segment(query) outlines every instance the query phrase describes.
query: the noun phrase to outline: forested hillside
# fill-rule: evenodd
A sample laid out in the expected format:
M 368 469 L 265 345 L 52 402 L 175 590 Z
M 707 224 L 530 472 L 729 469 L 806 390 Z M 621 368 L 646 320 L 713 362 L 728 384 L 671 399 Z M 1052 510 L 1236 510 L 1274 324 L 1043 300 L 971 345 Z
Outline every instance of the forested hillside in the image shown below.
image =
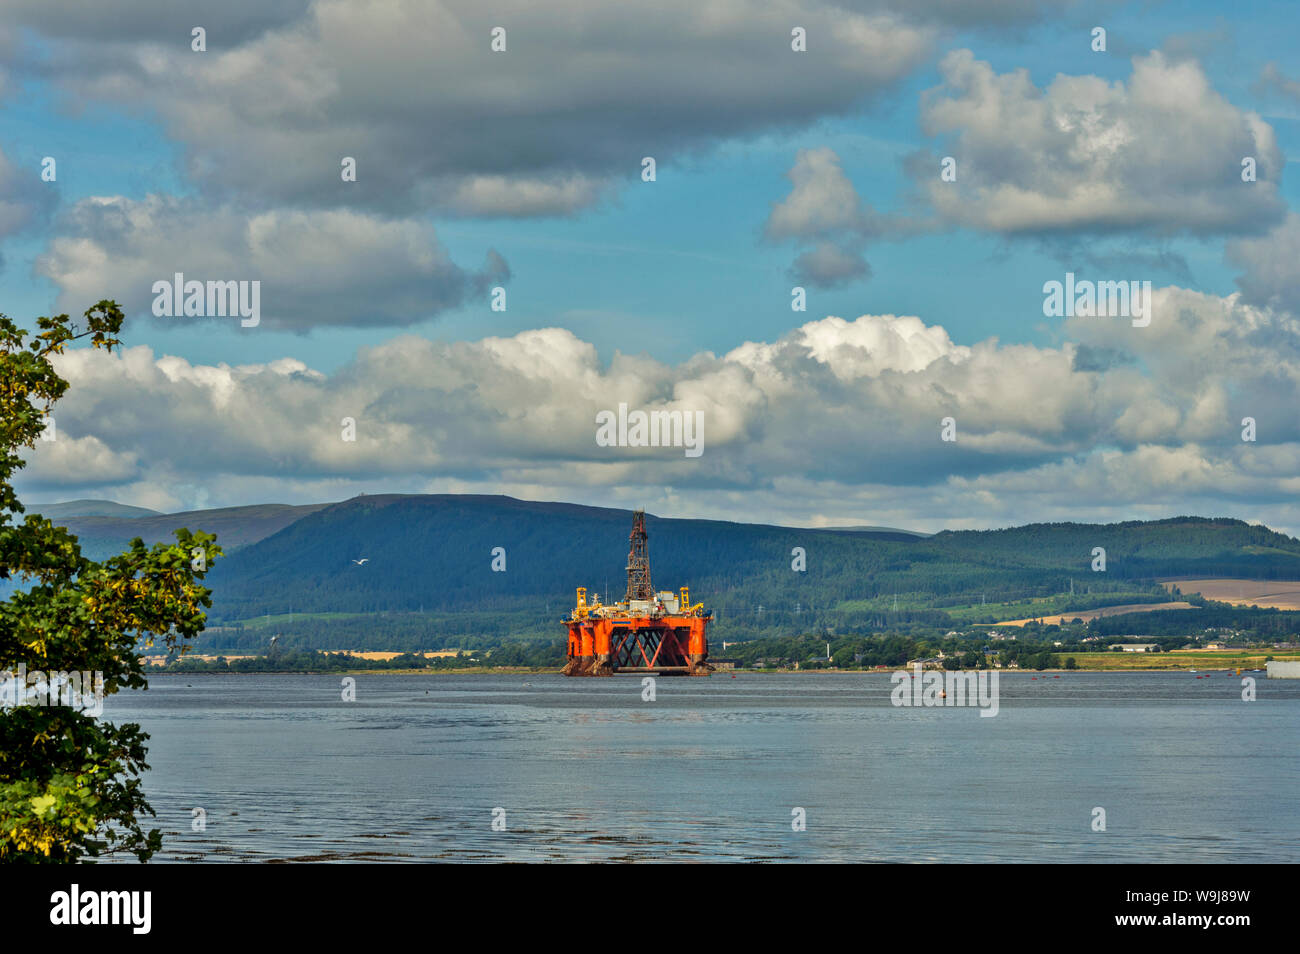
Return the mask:
M 132 535 L 161 541 L 176 527 L 217 532 L 227 553 L 208 576 L 215 600 L 201 645 L 232 650 L 265 647 L 271 634 L 280 633 L 286 644 L 321 649 L 435 649 L 554 637 L 579 585 L 611 601 L 623 596 L 630 511 L 472 495 L 380 495 L 306 507 L 270 505 L 168 515 L 68 516 L 64 521 L 92 553 L 120 551 Z M 1300 579 L 1300 541 L 1238 520 L 1191 517 L 1101 525 L 1058 523 L 988 531 L 943 532 L 929 537 L 888 529 L 799 529 L 708 520 L 663 519 L 647 517 L 653 582 L 661 590 L 685 585 L 716 614 L 713 633 L 718 641 L 800 633 L 843 634 L 881 632 L 913 634 L 1125 603 L 1165 602 L 1175 598 L 1153 582 L 1157 578 L 1207 576 Z M 1188 624 L 1189 616 L 1149 614 L 1162 633 Z M 1106 571 L 1092 570 L 1096 547 L 1106 549 Z M 1291 627 L 1285 616 L 1267 625 Z
M 887 531 L 808 530 L 715 521 L 650 518 L 647 522 L 653 579 L 658 589 L 687 586 L 716 613 L 720 639 L 798 631 L 865 632 L 886 628 L 901 632 L 1127 602 L 1157 602 L 1171 599 L 1152 579 L 1162 575 L 1300 576 L 1300 541 L 1240 521 L 1188 518 L 1107 525 L 1053 524 L 983 532 L 946 532 L 927 538 Z M 622 597 L 630 520 L 629 511 L 524 501 L 498 496 L 386 495 L 360 497 L 318 510 L 221 562 L 210 578 L 215 591 L 214 624 L 268 625 L 320 648 L 353 648 L 359 635 L 388 630 L 394 647 L 461 645 L 468 636 L 539 637 L 552 634 L 580 584 L 610 600 Z M 1106 572 L 1093 572 L 1093 548 L 1106 548 Z M 504 553 L 504 571 L 492 570 L 496 547 Z M 795 570 L 801 547 L 805 569 Z

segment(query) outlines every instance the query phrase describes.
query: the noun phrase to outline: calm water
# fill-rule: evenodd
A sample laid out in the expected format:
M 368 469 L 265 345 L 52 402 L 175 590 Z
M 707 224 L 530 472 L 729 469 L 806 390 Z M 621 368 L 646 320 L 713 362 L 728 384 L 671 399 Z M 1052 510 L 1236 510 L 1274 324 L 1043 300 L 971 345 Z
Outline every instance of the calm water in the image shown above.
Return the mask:
M 642 702 L 639 678 L 571 679 L 549 675 L 358 675 L 356 702 L 342 702 L 339 676 L 152 676 L 149 691 L 117 695 L 106 705 L 106 718 L 139 722 L 152 736 L 146 787 L 166 840 L 160 861 L 735 860 L 1170 862 L 1300 861 L 1300 682 L 1257 678 L 1258 701 L 1242 703 L 1240 678 L 1219 671 L 1204 680 L 1189 674 L 1002 674 L 1000 714 L 984 719 L 973 709 L 894 708 L 888 675 L 715 675 L 708 679 L 658 679 L 656 702 Z M 192 808 L 206 809 L 206 832 L 191 831 Z M 1090 830 L 1095 806 L 1106 809 L 1106 832 Z M 806 831 L 791 831 L 795 806 L 806 810 Z M 492 831 L 493 808 L 505 808 L 506 831 Z

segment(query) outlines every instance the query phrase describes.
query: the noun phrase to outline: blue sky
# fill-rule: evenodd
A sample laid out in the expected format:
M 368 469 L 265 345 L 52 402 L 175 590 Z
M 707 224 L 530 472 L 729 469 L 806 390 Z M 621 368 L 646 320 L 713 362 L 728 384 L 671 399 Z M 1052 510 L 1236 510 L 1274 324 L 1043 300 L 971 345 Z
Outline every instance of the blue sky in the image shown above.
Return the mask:
M 359 490 L 494 490 L 544 498 L 619 503 L 650 496 L 659 510 L 713 516 L 759 514 L 778 522 L 956 524 L 1010 522 L 1019 511 L 1002 498 L 1015 495 L 1014 484 L 1041 468 L 1106 469 L 1104 482 L 1124 480 L 1111 466 L 1097 463 L 1108 449 L 1137 458 L 1155 448 L 1202 457 L 1203 475 L 1165 507 L 1215 511 L 1300 527 L 1293 516 L 1277 517 L 1290 486 L 1280 458 L 1260 472 L 1236 473 L 1242 489 L 1216 491 L 1208 476 L 1241 449 L 1225 444 L 1215 456 L 1193 396 L 1171 392 L 1149 368 L 1148 354 L 1107 334 L 1092 339 L 1042 314 L 1042 284 L 1069 269 L 1101 278 L 1142 278 L 1156 286 L 1225 300 L 1237 292 L 1245 260 L 1272 296 L 1244 303 L 1271 310 L 1262 325 L 1289 335 L 1294 277 L 1280 281 L 1264 250 L 1230 262 L 1224 255 L 1229 242 L 1264 239 L 1298 203 L 1296 176 L 1275 169 L 1271 183 L 1280 197 L 1254 214 L 1216 225 L 1190 224 L 1177 208 L 1153 209 L 1119 226 L 1075 222 L 1078 210 L 1049 209 L 1062 217 L 1043 228 L 1004 228 L 937 213 L 907 161 L 919 151 L 940 156 L 963 148 L 957 133 L 929 137 L 924 130 L 927 91 L 955 92 L 942 64 L 953 51 L 967 50 L 1000 78 L 1025 69 L 1039 96 L 1057 76 L 1096 77 L 1131 93 L 1135 58 L 1164 51 L 1161 68 L 1178 83 L 1177 63 L 1194 63 L 1235 122 L 1257 113 L 1275 140 L 1286 167 L 1300 153 L 1300 97 L 1284 84 L 1300 75 L 1291 52 L 1297 13 L 1290 3 L 1245 4 L 1227 17 L 1216 3 L 971 3 L 954 23 L 952 6 L 933 4 L 845 3 L 821 28 L 796 2 L 782 22 L 810 22 L 809 59 L 821 56 L 835 23 L 859 22 L 865 31 L 899 31 L 896 46 L 915 42 L 915 51 L 886 76 L 860 74 L 847 58 L 812 80 L 796 105 L 764 111 L 765 70 L 759 63 L 750 82 L 760 88 L 751 100 L 739 94 L 735 129 L 722 99 L 693 117 L 689 91 L 674 93 L 668 75 L 644 74 L 641 87 L 570 103 L 551 98 L 547 122 L 574 127 L 589 138 L 564 148 L 544 143 L 550 159 L 530 166 L 520 157 L 547 138 L 547 125 L 501 134 L 506 148 L 474 150 L 475 123 L 518 128 L 530 95 L 522 91 L 485 107 L 481 120 L 452 95 L 406 102 L 405 73 L 423 67 L 395 49 L 392 76 L 375 78 L 379 101 L 393 103 L 396 122 L 375 135 L 410 151 L 391 162 L 422 167 L 427 190 L 416 200 L 368 191 L 360 202 L 338 192 L 337 206 L 404 229 L 430 226 L 453 267 L 438 269 L 435 283 L 449 282 L 464 293 L 431 288 L 428 309 L 420 301 L 419 274 L 398 300 L 405 318 L 357 318 L 365 304 L 340 303 L 338 313 L 277 322 L 276 305 L 302 290 L 264 280 L 264 324 L 242 330 L 235 321 L 154 320 L 143 314 L 140 276 L 168 277 L 210 233 L 204 216 L 224 213 L 230 221 L 321 214 L 337 200 L 317 186 L 294 187 L 290 177 L 336 166 L 338 154 L 360 153 L 360 181 L 392 154 L 368 151 L 365 136 L 348 141 L 363 110 L 336 109 L 327 88 L 330 65 L 283 121 L 340 148 L 326 154 L 304 145 L 299 153 L 273 121 L 263 121 L 254 87 L 274 99 L 289 81 L 270 60 L 223 88 L 192 74 L 195 62 L 231 64 L 278 50 L 309 50 L 335 4 L 274 4 L 269 28 L 236 3 L 210 31 L 208 52 L 191 53 L 187 34 L 130 32 L 125 26 L 101 38 L 20 2 L 6 40 L 0 143 L 12 175 L 21 178 L 7 193 L 34 207 L 22 225 L 2 237 L 5 312 L 21 320 L 90 295 L 86 271 L 117 281 L 114 254 L 135 258 L 120 274 L 125 288 L 103 287 L 101 294 L 135 305 L 125 338 L 192 367 L 265 366 L 285 358 L 324 378 L 326 390 L 357 379 L 369 353 L 410 351 L 403 343 L 416 335 L 446 362 L 464 361 L 455 344 L 492 352 L 482 341 L 561 328 L 570 337 L 545 347 L 592 346 L 608 394 L 581 399 L 612 407 L 621 392 L 681 407 L 702 351 L 719 360 L 746 341 L 803 348 L 803 358 L 828 366 L 813 339 L 833 333 L 820 325 L 814 333 L 799 329 L 832 316 L 917 316 L 926 327 L 941 328 L 953 350 L 993 340 L 1053 352 L 1082 345 L 1130 353 L 1128 364 L 1149 373 L 1143 387 L 1160 395 L 1173 429 L 1110 425 L 1068 433 L 1075 425 L 1046 426 L 1041 434 L 1006 421 L 975 423 L 984 440 L 976 467 L 968 463 L 945 474 L 899 431 L 847 435 L 896 459 L 897 480 L 932 489 L 903 503 L 890 501 L 890 479 L 853 480 L 859 465 L 826 467 L 828 484 L 783 459 L 754 452 L 755 436 L 776 430 L 770 413 L 738 398 L 714 410 L 724 421 L 716 469 L 682 474 L 680 462 L 653 462 L 662 475 L 630 484 L 618 463 L 563 478 L 547 451 L 523 451 L 505 462 L 498 446 L 466 452 L 445 445 L 377 466 L 354 466 L 304 447 L 278 461 L 257 448 L 232 449 L 232 467 L 209 461 L 199 475 L 167 456 L 165 439 L 135 439 L 87 415 L 137 398 L 124 393 L 72 407 L 68 438 L 97 441 L 80 449 L 105 467 L 76 470 L 73 457 L 37 470 L 29 490 L 47 500 L 75 494 L 111 497 L 162 509 L 193 505 L 197 486 L 211 504 L 337 498 Z M 847 240 L 870 268 L 870 277 L 808 287 L 808 312 L 790 311 L 791 272 L 796 255 L 818 239 L 813 233 L 776 241 L 765 234 L 774 207 L 791 201 L 791 172 L 803 150 L 830 150 L 856 195 L 876 212 L 929 225 Z M 576 171 L 597 194 L 550 213 L 466 204 L 461 189 L 477 176 L 544 188 Z M 131 210 L 155 195 L 178 204 L 167 211 L 179 241 L 171 244 L 169 262 L 98 221 L 86 224 L 90 197 L 111 197 Z M 1042 500 L 1023 511 L 1032 518 L 1099 518 L 1165 514 L 1141 493 L 1118 503 L 1100 486 L 1095 496 Z M 664 134 L 655 183 L 641 182 L 639 159 L 653 135 L 639 136 L 636 117 L 616 129 L 620 95 Z M 642 29 L 634 13 L 596 15 L 591 4 L 575 2 L 575 23 L 599 23 L 625 49 L 635 49 Z M 509 264 L 505 312 L 488 308 L 487 284 L 475 276 L 491 250 Z M 457 81 L 476 104 L 479 90 L 493 88 L 492 60 L 470 59 Z M 1214 221 L 1233 219 L 1189 163 L 1187 207 L 1218 206 Z M 639 368 L 629 390 L 613 370 L 616 355 L 641 355 L 654 369 Z M 863 417 L 900 420 L 887 401 L 880 408 L 868 401 L 880 381 L 861 380 Z M 497 13 L 512 30 L 512 51 L 538 30 L 522 13 Z M 175 85 L 146 80 L 151 58 L 171 58 Z M 617 150 L 604 133 L 627 139 L 625 165 L 585 158 Z M 475 14 L 458 3 L 440 5 L 477 37 Z M 108 4 L 127 26 L 152 4 Z M 402 127 L 430 117 L 424 144 L 408 144 Z M 88 48 L 109 53 L 101 66 L 66 67 Z M 58 157 L 58 183 L 39 183 L 40 158 Z M 1124 168 L 1158 176 L 1161 159 L 1125 159 Z M 399 401 L 374 389 L 367 391 L 376 418 Z M 864 327 L 844 347 L 869 350 L 880 345 Z M 1224 376 L 1224 396 L 1250 394 L 1251 384 Z M 514 396 L 503 406 L 479 410 L 487 419 L 511 419 Z M 401 428 L 396 417 L 382 418 L 394 433 L 421 421 L 418 402 Z M 1106 27 L 1108 52 L 1090 50 L 1091 28 Z M 563 451 L 568 470 L 585 467 L 590 451 Z M 590 441 L 590 434 L 557 433 L 556 447 Z M 972 512 L 972 501 L 1001 500 L 985 519 Z M 600 68 L 556 89 L 589 88 Z M 203 22 L 203 5 L 189 7 L 177 23 Z M 804 414 L 829 397 L 811 385 Z M 908 362 L 872 374 L 921 374 Z M 1295 424 L 1275 433 L 1287 455 Z M 196 269 L 229 251 L 195 253 Z M 1238 408 L 1222 415 L 1222 431 L 1237 427 Z M 1123 275 L 1097 261 L 1138 263 Z M 979 400 L 956 394 L 953 408 L 979 407 Z M 88 269 L 86 254 L 103 256 L 104 270 Z M 1103 126 L 1129 107 L 1122 102 L 1099 120 Z M 256 261 L 233 277 L 259 278 Z M 1177 143 L 1178 118 L 1160 136 Z M 438 69 L 442 54 L 436 41 L 427 55 Z M 682 64 L 699 52 L 683 40 Z M 890 342 L 906 330 L 880 325 Z M 297 274 L 313 273 L 309 249 Z M 156 383 L 140 387 L 166 404 Z M 523 79 L 548 67 L 520 66 Z M 856 79 L 861 95 L 838 91 Z M 662 97 L 663 117 L 645 104 Z M 260 176 L 259 161 L 282 172 Z M 1139 152 L 1145 129 L 1126 148 Z M 1093 411 L 1120 420 L 1114 408 Z
M 810 128 L 719 145 L 662 165 L 658 182 L 642 184 L 637 156 L 627 169 L 627 185 L 594 212 L 532 221 L 433 219 L 455 255 L 474 262 L 495 246 L 511 264 L 510 306 L 505 314 L 490 311 L 486 296 L 417 326 L 422 333 L 446 339 L 504 335 L 545 324 L 560 324 L 597 343 L 603 355 L 644 349 L 665 360 L 681 360 L 698 350 L 726 351 L 747 337 L 775 337 L 789 329 L 789 249 L 760 239 L 768 209 L 790 190 L 785 175 L 800 147 L 833 147 L 859 191 L 885 209 L 900 201 L 910 185 L 902 171 L 904 157 L 929 141 L 918 128 L 915 103 L 940 78 L 932 64 L 907 79 L 889 100 L 852 117 L 827 119 Z M 990 31 L 958 32 L 950 45 L 968 47 L 1001 72 L 1025 68 L 1040 87 L 1059 72 L 1092 74 L 1123 82 L 1131 68 L 1121 46 L 1143 53 L 1184 35 L 1208 54 L 1201 60 L 1216 88 L 1233 101 L 1262 111 L 1287 155 L 1300 154 L 1300 124 L 1292 105 L 1251 92 L 1263 62 L 1293 58 L 1293 34 L 1276 26 L 1296 20 L 1293 4 L 1248 4 L 1249 17 L 1226 19 L 1219 3 L 1103 5 L 1109 52 L 1091 51 L 1087 12 L 1029 27 L 1005 37 Z M 995 335 L 1006 341 L 1049 341 L 1051 331 L 1031 307 L 1042 283 L 1019 277 L 1053 270 L 1058 262 L 1028 243 L 966 233 L 921 237 L 875 250 L 872 278 L 817 294 L 814 310 L 848 317 L 861 312 L 961 316 L 944 324 L 965 344 Z M 49 81 L 33 79 L 5 103 L 0 121 L 13 162 L 35 169 L 44 155 L 61 156 L 58 197 L 66 205 L 91 195 L 190 194 L 192 190 L 178 167 L 181 151 L 158 121 L 118 109 L 70 110 Z M 272 348 L 331 371 L 374 337 L 332 329 L 307 336 L 241 335 L 225 327 L 215 336 L 148 328 L 140 336 L 158 349 L 197 361 L 257 362 Z M 14 315 L 44 313 L 54 307 L 55 286 L 32 272 L 44 244 L 41 235 L 11 240 L 4 246 L 7 308 Z M 1166 247 L 1189 262 L 1198 289 L 1229 295 L 1235 270 L 1223 262 L 1222 243 L 1173 238 Z M 1282 182 L 1289 204 L 1300 205 L 1300 176 Z M 919 280 L 943 261 L 944 283 Z M 1010 290 L 1020 286 L 1027 306 L 1019 315 Z

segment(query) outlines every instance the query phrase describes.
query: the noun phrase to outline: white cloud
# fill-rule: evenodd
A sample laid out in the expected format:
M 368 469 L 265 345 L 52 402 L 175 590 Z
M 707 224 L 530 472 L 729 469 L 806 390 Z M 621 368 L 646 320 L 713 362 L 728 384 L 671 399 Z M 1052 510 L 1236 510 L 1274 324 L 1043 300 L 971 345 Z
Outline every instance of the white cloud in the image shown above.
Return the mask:
M 820 242 L 812 248 L 800 253 L 796 258 L 791 269 L 791 278 L 800 285 L 827 288 L 847 283 L 853 280 L 870 276 L 872 269 L 860 253 L 850 248 L 844 248 L 829 242 Z
M 797 256 L 791 270 L 791 277 L 799 284 L 826 288 L 871 276 L 871 268 L 862 255 L 862 248 L 871 240 L 884 236 L 899 237 L 926 228 L 920 221 L 898 216 L 881 215 L 861 197 L 841 168 L 839 157 L 831 148 L 800 149 L 788 174 L 792 184 L 791 192 L 780 202 L 774 203 L 764 228 L 768 240 L 812 244 Z
M 50 214 L 55 202 L 56 184 L 41 181 L 41 167 L 19 168 L 0 148 L 0 238 L 19 231 L 35 222 L 39 217 Z M 4 92 L 1 83 L 0 92 Z
M 608 183 L 583 175 L 559 176 L 551 180 L 491 175 L 466 177 L 455 189 L 448 203 L 452 210 L 463 215 L 517 217 L 559 215 L 568 214 L 596 203 Z
M 766 234 L 773 239 L 820 237 L 845 232 L 863 232 L 870 228 L 870 217 L 854 187 L 843 172 L 837 154 L 829 148 L 801 149 L 788 175 L 793 185 L 791 193 L 779 203 L 774 204 L 765 227 Z
M 811 124 L 821 116 L 850 114 L 920 65 L 939 31 L 931 12 L 912 23 L 905 4 L 828 5 L 797 0 L 713 2 L 670 0 L 648 6 L 569 0 L 544 5 L 512 0 L 486 8 L 472 0 L 393 0 L 383 4 L 317 0 L 299 14 L 287 3 L 239 29 L 211 27 L 206 54 L 191 52 L 189 29 L 68 28 L 49 15 L 50 4 L 22 4 L 15 21 L 33 26 L 50 46 L 44 70 L 75 102 L 105 101 L 152 109 L 186 151 L 189 172 L 205 190 L 284 204 L 364 207 L 394 214 L 418 202 L 423 207 L 501 216 L 571 212 L 594 201 L 593 180 L 635 181 L 645 154 L 665 161 L 728 138 Z M 789 49 L 792 25 L 806 28 L 816 53 L 796 54 Z M 357 182 L 341 183 L 338 163 L 344 155 L 358 159 Z M 507 51 L 490 51 L 490 30 L 506 27 Z
M 510 275 L 504 260 L 492 252 L 480 271 L 470 272 L 453 263 L 431 225 L 410 219 L 389 219 L 347 210 L 301 212 L 282 209 L 252 214 L 232 206 L 211 207 L 203 201 L 152 195 L 140 201 L 118 196 L 86 199 L 76 204 L 61 223 L 61 231 L 38 261 L 37 270 L 60 286 L 60 306 L 71 311 L 78 303 L 112 297 L 130 314 L 149 313 L 154 297 L 153 283 L 183 273 L 189 280 L 260 280 L 263 324 L 270 329 L 303 331 L 326 326 L 409 325 L 461 304 L 472 294 L 485 294 L 488 286 Z M 235 321 L 221 318 L 171 318 L 164 321 Z
M 592 345 L 561 328 L 545 328 L 470 342 L 437 342 L 411 335 L 364 349 L 346 366 L 324 375 L 292 359 L 238 367 L 197 365 L 138 346 L 113 355 L 77 349 L 58 359 L 73 387 L 57 409 L 61 438 L 94 439 L 117 461 L 142 463 L 79 478 L 76 462 L 51 458 L 23 486 L 84 484 L 78 492 L 147 501 L 203 486 L 214 504 L 248 502 L 247 492 L 330 500 L 358 490 L 513 492 L 543 498 L 605 502 L 676 501 L 678 512 L 805 522 L 900 523 L 918 526 L 1057 518 L 1098 519 L 1171 512 L 1291 513 L 1299 461 L 1300 329 L 1288 315 L 1174 287 L 1157 290 L 1152 326 L 1138 329 L 1123 319 L 1074 319 L 1063 327 L 1072 340 L 1055 349 L 986 341 L 959 346 L 944 329 L 912 316 L 831 317 L 807 323 L 774 342 L 745 342 L 721 357 L 705 352 L 677 365 L 617 353 L 605 364 Z M 634 408 L 705 412 L 705 453 L 690 460 L 677 449 L 598 447 L 594 416 L 623 402 Z M 1242 443 L 1239 419 L 1257 417 L 1259 443 Z M 1079 362 L 1083 347 L 1124 356 L 1124 360 Z M 940 421 L 956 418 L 957 442 L 940 441 Z M 341 439 L 344 417 L 356 420 L 356 442 Z
M 1300 102 L 1300 82 L 1290 77 L 1281 71 L 1276 62 L 1269 61 L 1261 69 L 1260 77 L 1255 85 L 1257 90 L 1263 92 L 1275 92 L 1294 102 Z
M 1239 239 L 1229 242 L 1226 248 L 1226 260 L 1246 271 L 1236 280 L 1245 299 L 1256 304 L 1285 308 L 1300 315 L 1300 216 L 1291 212 L 1282 223 L 1262 237 Z
M 24 480 L 37 483 L 55 489 L 72 486 L 97 485 L 118 485 L 139 478 L 141 474 L 135 455 L 129 451 L 121 452 L 114 451 L 95 435 L 75 436 L 58 433 L 58 418 L 56 414 L 55 421 L 54 440 L 39 440 L 33 448 L 22 453 L 27 465 L 22 472 Z
M 1069 231 L 1130 232 L 1153 235 L 1234 233 L 1257 234 L 1281 218 L 1286 208 L 1278 190 L 1284 160 L 1272 128 L 1253 112 L 1238 109 L 1214 90 L 1197 62 L 1170 59 L 1158 51 L 1135 57 L 1128 84 L 1087 76 L 1058 75 L 1045 89 L 1038 89 L 1024 69 L 1000 75 L 966 49 L 947 54 L 939 64 L 944 83 L 922 96 L 922 124 L 928 135 L 946 137 L 942 152 L 957 159 L 957 181 L 940 181 L 938 160 L 913 162 L 912 167 L 935 209 L 951 223 L 1007 234 L 1055 234 Z M 1243 183 L 1241 160 L 1254 157 L 1259 181 Z

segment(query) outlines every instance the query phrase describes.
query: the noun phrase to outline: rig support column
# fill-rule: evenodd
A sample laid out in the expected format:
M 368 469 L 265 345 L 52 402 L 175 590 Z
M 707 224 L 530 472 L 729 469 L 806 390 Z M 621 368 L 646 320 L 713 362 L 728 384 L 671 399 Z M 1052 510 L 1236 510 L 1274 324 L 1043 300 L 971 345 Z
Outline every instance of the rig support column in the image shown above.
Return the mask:
M 613 670 L 611 659 L 611 641 L 612 623 L 607 620 L 601 620 L 593 626 L 594 636 L 594 660 L 590 675 L 613 675 Z
M 690 675 L 707 675 L 713 670 L 706 662 L 708 654 L 705 624 L 704 619 L 693 619 L 691 625 L 688 640 L 688 659 Z

